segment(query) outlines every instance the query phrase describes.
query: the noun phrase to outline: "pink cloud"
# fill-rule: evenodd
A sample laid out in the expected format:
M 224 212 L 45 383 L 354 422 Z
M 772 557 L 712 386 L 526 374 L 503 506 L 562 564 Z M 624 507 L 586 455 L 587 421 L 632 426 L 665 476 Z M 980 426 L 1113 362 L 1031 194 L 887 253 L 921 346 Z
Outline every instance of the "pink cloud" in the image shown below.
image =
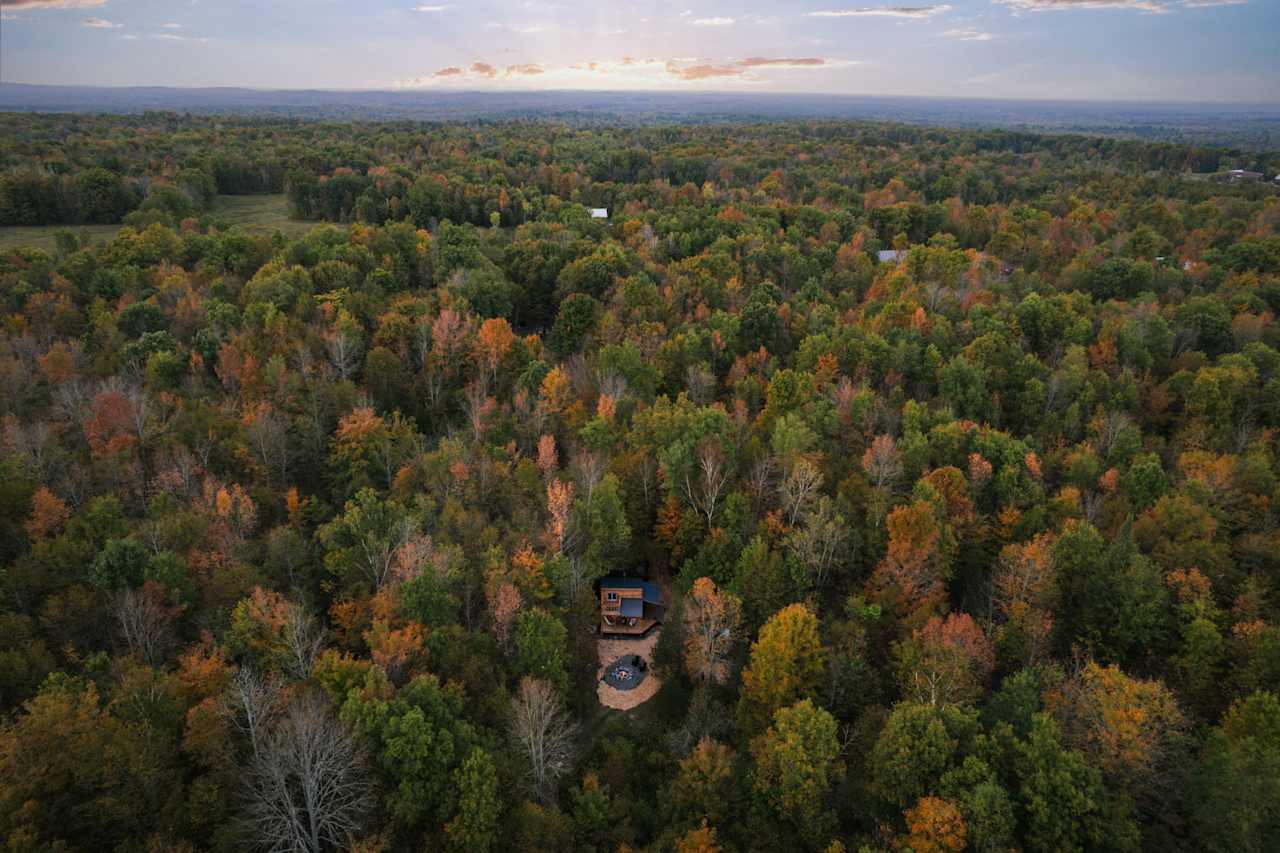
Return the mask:
M 738 61 L 737 65 L 744 67 L 809 67 L 822 66 L 826 64 L 826 60 L 822 58 L 811 57 L 801 58 L 777 58 L 749 57 Z
M 666 67 L 667 72 L 682 80 L 689 81 L 694 81 L 722 77 L 735 77 L 743 74 L 742 69 L 737 67 L 703 64 L 681 67 L 669 62 Z

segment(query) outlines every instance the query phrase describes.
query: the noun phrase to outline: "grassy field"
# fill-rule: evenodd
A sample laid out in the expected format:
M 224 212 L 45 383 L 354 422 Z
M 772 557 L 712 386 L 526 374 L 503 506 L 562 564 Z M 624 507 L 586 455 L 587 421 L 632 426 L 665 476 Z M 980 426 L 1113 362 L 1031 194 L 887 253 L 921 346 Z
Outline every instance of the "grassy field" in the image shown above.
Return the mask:
M 253 233 L 271 233 L 278 230 L 290 237 L 301 236 L 316 226 L 315 222 L 289 219 L 287 199 L 283 193 L 273 195 L 219 196 L 213 206 L 212 215 L 233 226 L 237 225 Z
M 115 234 L 120 225 L 84 225 L 80 226 L 12 226 L 0 227 L 0 252 L 24 246 L 30 246 L 53 252 L 55 248 L 54 233 L 59 228 L 68 227 L 74 232 L 81 235 L 88 234 L 95 241 L 108 238 Z
M 274 195 L 220 196 L 215 200 L 211 214 L 229 225 L 237 225 L 253 233 L 271 233 L 278 230 L 293 238 L 309 231 L 316 223 L 293 220 L 288 217 L 287 199 L 283 193 Z M 69 227 L 77 234 L 88 234 L 94 241 L 111 238 L 121 226 L 115 225 L 87 225 L 83 226 L 34 226 L 0 227 L 0 251 L 23 246 L 33 246 L 50 251 L 55 249 L 54 232 L 63 227 Z

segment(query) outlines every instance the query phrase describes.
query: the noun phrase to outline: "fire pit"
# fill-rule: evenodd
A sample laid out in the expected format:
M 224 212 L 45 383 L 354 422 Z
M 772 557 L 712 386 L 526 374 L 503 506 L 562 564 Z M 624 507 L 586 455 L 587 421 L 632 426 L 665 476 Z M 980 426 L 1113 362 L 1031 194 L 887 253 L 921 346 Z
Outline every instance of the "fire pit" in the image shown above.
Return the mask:
M 630 690 L 636 688 L 646 677 L 647 666 L 638 655 L 628 655 L 616 660 L 607 667 L 602 680 L 609 686 L 619 690 Z

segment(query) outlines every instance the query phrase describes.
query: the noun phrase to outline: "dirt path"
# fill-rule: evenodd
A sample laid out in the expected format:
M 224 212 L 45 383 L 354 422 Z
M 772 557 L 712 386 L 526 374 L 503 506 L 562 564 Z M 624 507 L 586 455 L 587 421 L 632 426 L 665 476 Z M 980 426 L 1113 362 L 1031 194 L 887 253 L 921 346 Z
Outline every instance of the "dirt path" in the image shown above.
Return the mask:
M 599 661 L 597 691 L 600 703 L 607 707 L 620 710 L 631 710 L 656 695 L 662 682 L 654 673 L 652 667 L 652 654 L 661 630 L 659 625 L 642 639 L 601 639 L 597 641 Z M 623 655 L 638 655 L 650 665 L 644 681 L 635 689 L 624 691 L 610 687 L 602 681 L 606 666 Z

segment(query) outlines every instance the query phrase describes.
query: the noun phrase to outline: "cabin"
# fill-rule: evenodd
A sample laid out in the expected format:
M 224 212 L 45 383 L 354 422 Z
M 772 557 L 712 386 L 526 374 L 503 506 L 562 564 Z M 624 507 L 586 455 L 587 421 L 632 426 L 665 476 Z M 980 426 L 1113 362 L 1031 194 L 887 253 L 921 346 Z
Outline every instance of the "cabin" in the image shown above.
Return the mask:
M 608 219 L 608 208 L 592 208 L 590 211 L 590 215 L 592 219 Z
M 907 251 L 903 250 L 880 250 L 877 254 L 879 263 L 896 263 L 907 256 Z
M 1244 180 L 1255 181 L 1262 179 L 1264 177 L 1262 173 L 1248 170 L 1238 169 L 1234 169 L 1227 172 L 1228 177 L 1231 182 L 1235 182 Z
M 635 578 L 604 578 L 600 582 L 601 633 L 640 636 L 662 621 L 665 609 L 661 588 L 656 584 Z

